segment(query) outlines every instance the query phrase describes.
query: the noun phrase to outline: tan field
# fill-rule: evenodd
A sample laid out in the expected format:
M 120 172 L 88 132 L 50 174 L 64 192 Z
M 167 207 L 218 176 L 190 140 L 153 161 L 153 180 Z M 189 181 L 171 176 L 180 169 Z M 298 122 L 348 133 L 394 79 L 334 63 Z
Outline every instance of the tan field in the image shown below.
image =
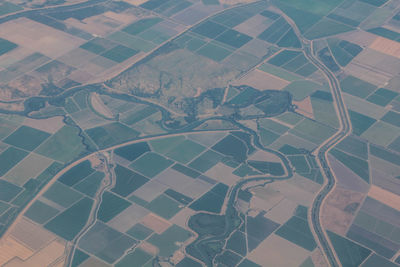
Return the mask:
M 0 266 L 2 266 L 14 258 L 18 258 L 22 260 L 25 260 L 31 256 L 34 252 L 26 246 L 22 244 L 13 238 L 13 237 L 10 236 L 2 240 L 0 244 Z
M 152 213 L 150 213 L 143 218 L 141 222 L 142 224 L 151 229 L 155 232 L 159 234 L 163 233 L 166 230 L 171 226 L 171 223 L 168 221 Z
M 400 43 L 386 38 L 381 37 L 377 37 L 375 40 L 369 47 L 375 50 L 391 56 L 393 56 L 400 59 Z
M 248 85 L 257 89 L 264 90 L 270 89 L 279 90 L 285 87 L 289 84 L 289 82 L 285 80 L 273 75 L 257 69 L 255 69 L 237 81 L 235 81 L 234 85 Z
M 309 256 L 309 252 L 303 248 L 300 247 L 274 234 L 272 234 L 267 238 L 254 250 L 249 254 L 248 258 L 258 264 L 262 266 L 266 266 L 265 263 L 268 263 L 268 266 L 290 267 L 294 266 L 298 266 Z M 284 252 L 284 257 L 282 252 Z
M 29 49 L 39 52 L 52 58 L 57 57 L 79 46 L 85 42 L 85 40 L 57 30 L 48 26 L 26 18 L 20 18 L 15 20 L 4 23 L 0 29 L 0 37 L 7 39 L 23 47 L 29 45 Z
M 310 97 L 308 97 L 301 101 L 293 101 L 293 105 L 294 104 L 298 106 L 298 108 L 296 111 L 305 116 L 309 118 L 314 119 L 314 115 L 312 106 Z
M 35 254 L 31 258 L 25 259 L 15 258 L 3 266 L 6 267 L 40 267 L 47 266 L 53 263 L 57 262 L 63 257 L 65 249 L 65 242 L 63 241 L 55 240 L 47 246 Z
M 159 251 L 158 252 L 158 248 L 151 244 L 145 241 L 141 243 L 139 247 L 143 250 L 147 252 L 152 255 L 157 255 Z
M 372 185 L 368 193 L 368 196 L 373 198 L 399 211 L 400 211 L 400 196 L 374 185 Z
M 110 110 L 103 102 L 98 93 L 91 93 L 90 96 L 90 102 L 93 109 L 105 117 L 111 119 L 115 116 L 113 114 Z
M 126 2 L 130 4 L 135 5 L 137 6 L 142 4 L 150 0 L 123 0 Z

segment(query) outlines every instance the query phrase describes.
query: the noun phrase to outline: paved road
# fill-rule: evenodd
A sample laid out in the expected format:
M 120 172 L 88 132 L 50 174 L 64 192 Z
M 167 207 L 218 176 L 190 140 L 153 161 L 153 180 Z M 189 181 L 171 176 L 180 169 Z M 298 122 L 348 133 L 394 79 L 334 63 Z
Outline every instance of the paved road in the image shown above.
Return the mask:
M 284 13 L 278 9 L 276 10 L 284 17 L 294 30 L 302 45 L 301 49 L 308 60 L 312 62 L 325 76 L 328 81 L 333 96 L 336 112 L 339 119 L 340 128 L 335 134 L 320 145 L 313 153 L 316 157 L 317 162 L 323 172 L 323 176 L 326 178 L 322 187 L 314 199 L 311 210 L 308 215 L 312 230 L 317 242 L 321 248 L 325 257 L 331 266 L 341 266 L 341 264 L 324 229 L 321 224 L 321 209 L 325 199 L 334 188 L 336 183 L 334 174 L 331 170 L 327 157 L 328 152 L 338 143 L 351 133 L 352 128 L 348 113 L 346 108 L 344 102 L 341 92 L 340 84 L 338 80 L 331 70 L 327 67 L 314 55 L 313 46 L 313 42 L 304 38 L 294 22 Z

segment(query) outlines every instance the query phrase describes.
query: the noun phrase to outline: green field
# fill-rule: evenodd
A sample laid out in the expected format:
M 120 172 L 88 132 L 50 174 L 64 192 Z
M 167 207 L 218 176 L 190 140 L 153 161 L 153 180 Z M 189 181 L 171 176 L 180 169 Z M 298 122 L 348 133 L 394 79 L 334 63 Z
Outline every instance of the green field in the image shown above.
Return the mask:
M 74 237 L 79 233 L 86 223 L 90 213 L 93 204 L 93 200 L 85 197 L 75 204 L 63 212 L 58 215 L 43 226 L 48 230 L 69 241 L 73 240 Z
M 111 191 L 121 196 L 125 197 L 146 183 L 148 180 L 147 178 L 124 167 L 120 165 L 117 165 L 114 170 L 116 177 L 116 181 L 115 185 L 112 189 Z
M 63 184 L 59 182 L 55 182 L 43 195 L 44 197 L 65 208 L 69 207 L 70 206 L 77 201 L 83 197 L 83 195 L 72 189 L 70 187 Z
M 0 180 L 0 200 L 3 201 L 8 202 L 12 200 L 12 199 L 22 191 L 22 188 L 1 179 Z
M 122 30 L 123 31 L 127 33 L 132 35 L 136 35 L 148 29 L 162 21 L 162 19 L 157 17 L 153 17 L 155 18 L 146 18 L 135 22 L 129 25 Z
M 51 218 L 55 216 L 55 215 L 60 211 L 38 200 L 33 203 L 33 204 L 27 211 L 24 215 L 35 222 L 42 224 L 46 222 Z
M 116 62 L 120 63 L 137 54 L 139 52 L 138 51 L 128 47 L 122 45 L 118 45 L 114 47 L 101 54 L 101 56 L 102 56 Z
M 352 123 L 353 133 L 359 136 L 362 134 L 376 122 L 376 120 L 360 113 L 350 110 L 348 110 L 351 122 Z
M 103 148 L 118 144 L 131 139 L 139 135 L 139 133 L 125 125 L 118 122 L 115 122 L 101 126 L 100 126 L 86 130 L 86 132 L 93 141 L 101 148 Z
M 207 150 L 206 152 L 202 154 L 197 158 L 190 163 L 189 166 L 190 167 L 203 173 L 210 169 L 220 161 L 222 160 L 223 156 L 220 154 L 211 150 Z
M 206 211 L 210 212 L 219 213 L 223 205 L 228 188 L 229 187 L 224 184 L 220 183 L 215 186 L 209 191 L 190 205 L 190 208 L 196 211 Z
M 77 165 L 73 167 L 61 176 L 58 180 L 60 182 L 68 186 L 72 186 L 79 182 L 94 172 L 94 169 L 92 169 L 90 161 L 86 160 Z
M 12 168 L 19 162 L 28 155 L 28 152 L 19 149 L 14 147 L 10 147 L 3 151 L 0 155 L 0 176 L 2 176 L 6 173 Z
M 369 183 L 369 169 L 368 162 L 357 157 L 352 156 L 338 150 L 334 149 L 330 151 L 332 155 L 358 175 L 364 180 L 368 183 Z
M 97 216 L 98 219 L 104 222 L 108 222 L 120 213 L 131 205 L 129 202 L 124 199 L 121 198 L 114 194 L 107 191 L 102 195 L 102 200 Z
M 154 177 L 155 176 L 160 173 L 174 163 L 172 162 L 174 161 L 169 160 L 158 154 L 153 152 L 148 152 L 136 160 L 131 164 L 130 163 L 130 167 L 144 175 L 150 178 Z
M 164 233 L 160 234 L 155 234 L 149 238 L 148 242 L 155 246 L 159 249 L 159 256 L 163 257 L 167 257 L 172 255 L 178 248 L 177 244 L 185 241 L 192 236 L 190 232 L 176 225 L 172 225 L 171 227 L 167 229 Z
M 346 238 L 336 234 L 330 231 L 327 231 L 328 236 L 330 239 L 334 248 L 343 267 L 349 267 L 358 266 L 368 257 L 371 252 L 370 250 L 363 247 L 353 242 Z
M 350 94 L 361 98 L 365 98 L 374 91 L 377 87 L 365 81 L 359 79 L 353 76 L 348 76 L 340 82 L 341 87 L 343 91 Z
M 186 140 L 177 145 L 167 153 L 165 155 L 169 157 L 170 158 L 182 163 L 187 163 L 189 162 L 197 156 L 203 151 L 206 149 L 201 145 L 190 140 Z
M 85 148 L 83 144 L 82 145 L 82 140 L 79 136 L 79 131 L 77 128 L 70 126 L 65 126 L 54 134 L 41 145 L 37 148 L 35 152 L 42 155 L 64 163 L 68 162 L 85 152 Z

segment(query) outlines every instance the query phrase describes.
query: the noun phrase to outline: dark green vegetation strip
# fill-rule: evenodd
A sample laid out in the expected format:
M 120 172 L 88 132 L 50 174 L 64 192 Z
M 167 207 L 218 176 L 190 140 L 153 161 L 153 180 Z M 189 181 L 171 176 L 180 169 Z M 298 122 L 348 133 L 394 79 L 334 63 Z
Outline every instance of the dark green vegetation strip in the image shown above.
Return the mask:
M 68 186 L 72 186 L 79 182 L 85 178 L 89 175 L 95 171 L 91 167 L 91 162 L 87 160 L 73 167 L 61 176 L 58 180 L 60 182 Z
M 197 211 L 206 211 L 210 212 L 219 213 L 221 209 L 225 199 L 225 197 L 228 191 L 229 187 L 224 184 L 220 183 L 215 186 L 209 191 L 190 205 L 189 207 L 194 210 Z
M 388 111 L 381 119 L 381 120 L 391 124 L 395 126 L 400 127 L 400 113 L 395 112 L 391 111 Z
M 330 231 L 326 231 L 330 239 L 339 259 L 343 267 L 349 267 L 358 266 L 368 257 L 371 252 L 370 250 L 360 246 L 348 239 L 336 234 L 336 233 Z
M 51 218 L 55 216 L 55 215 L 60 211 L 38 200 L 33 203 L 33 204 L 27 211 L 24 215 L 33 221 L 37 223 L 42 224 L 46 222 Z
M 90 213 L 93 204 L 93 200 L 85 197 L 81 200 L 63 212 L 47 223 L 44 227 L 52 232 L 65 239 L 71 241 L 79 233 L 86 223 Z
M 384 106 L 385 106 L 398 96 L 398 93 L 384 88 L 380 88 L 367 98 L 367 102 L 368 101 L 377 105 Z
M 126 146 L 121 147 L 114 150 L 114 153 L 130 161 L 132 161 L 136 159 L 146 152 L 150 151 L 150 148 L 147 142 L 141 142 L 139 143 L 133 144 Z
M 114 194 L 107 191 L 102 195 L 102 200 L 97 216 L 98 219 L 104 222 L 108 222 L 124 210 L 130 206 L 130 202 L 126 201 L 125 199 L 121 198 Z
M 400 166 L 400 155 L 389 151 L 381 147 L 377 146 L 373 144 L 370 144 L 370 151 L 371 155 L 372 155 L 387 161 L 399 166 Z
M 16 48 L 17 46 L 16 44 L 9 41 L 5 39 L 1 38 L 0 39 L 0 56 L 7 53 L 8 52 Z M 2 7 L 1 5 L 0 8 L 0 15 L 3 12 Z
M 114 187 L 113 187 L 111 191 L 121 196 L 125 197 L 149 181 L 147 178 L 124 167 L 118 164 L 115 168 L 116 179 L 116 183 Z
M 348 110 L 353 129 L 353 133 L 359 136 L 363 133 L 376 122 L 376 120 L 372 118 L 357 112 L 350 110 Z
M 12 168 L 19 162 L 28 155 L 28 152 L 19 149 L 14 147 L 9 147 L 9 148 L 0 154 L 0 176 L 2 176 Z
M 334 149 L 330 151 L 331 154 L 346 166 L 358 175 L 364 180 L 368 183 L 369 183 L 369 169 L 368 162 L 357 157 L 355 157 L 336 149 Z
M 162 19 L 157 17 L 153 18 L 146 18 L 133 23 L 129 25 L 122 30 L 123 31 L 132 35 L 136 35 L 148 29 L 162 21 Z
M 398 267 L 398 265 L 376 254 L 373 254 L 360 266 L 365 267 L 378 267 L 376 266 L 383 267 Z
M 298 245 L 307 250 L 312 251 L 316 248 L 316 244 L 310 229 L 307 219 L 306 215 L 307 211 L 305 211 L 305 216 L 303 209 L 300 209 L 298 214 L 292 217 L 276 231 L 276 234 Z
M 15 185 L 4 180 L 1 180 L 0 178 L 0 200 L 7 202 L 11 201 L 18 193 L 22 191 L 22 188 L 19 187 Z
M 391 30 L 382 27 L 378 27 L 376 28 L 370 29 L 367 31 L 383 37 L 390 39 L 394 41 L 396 41 L 400 42 L 400 33 L 395 32 Z

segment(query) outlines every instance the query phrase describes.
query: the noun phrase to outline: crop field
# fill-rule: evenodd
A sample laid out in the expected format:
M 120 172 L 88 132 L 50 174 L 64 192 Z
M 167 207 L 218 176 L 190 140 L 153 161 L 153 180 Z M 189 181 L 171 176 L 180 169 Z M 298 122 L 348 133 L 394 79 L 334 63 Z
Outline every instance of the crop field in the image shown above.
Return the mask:
M 400 75 L 400 26 L 399 3 L 395 0 L 281 0 L 262 1 L 242 0 L 166 0 L 76 1 L 6 0 L 0 6 L 0 266 L 21 266 L 125 267 L 132 266 L 233 266 L 246 267 L 269 266 L 395 266 L 400 249 L 400 197 Z M 333 142 L 332 136 L 342 136 L 341 142 Z M 337 257 L 326 254 L 330 249 Z

